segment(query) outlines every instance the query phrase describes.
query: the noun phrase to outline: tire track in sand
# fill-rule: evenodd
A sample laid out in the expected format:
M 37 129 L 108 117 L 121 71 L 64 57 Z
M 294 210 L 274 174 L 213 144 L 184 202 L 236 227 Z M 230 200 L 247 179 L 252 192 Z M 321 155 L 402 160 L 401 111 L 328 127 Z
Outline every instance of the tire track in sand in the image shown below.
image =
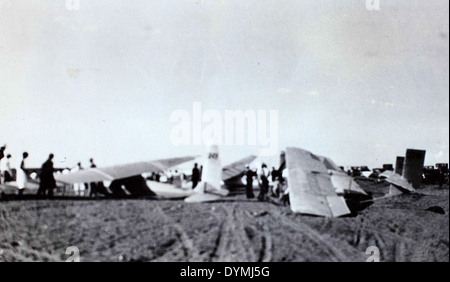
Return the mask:
M 357 234 L 358 240 L 354 242 L 356 246 L 370 246 L 373 242 L 377 248 L 378 247 L 380 254 L 380 261 L 387 260 L 400 261 L 404 262 L 408 260 L 406 253 L 408 246 L 415 243 L 412 239 L 400 235 L 395 233 L 387 233 L 387 231 L 383 232 L 367 226 L 366 222 L 362 222 L 355 233 Z M 350 229 L 353 227 L 350 224 L 346 222 L 341 223 L 345 225 Z
M 338 248 L 334 246 L 329 242 L 330 238 L 326 238 L 309 226 L 307 224 L 295 222 L 284 217 L 280 217 L 281 219 L 280 223 L 285 226 L 294 230 L 304 235 L 309 239 L 314 242 L 320 247 L 323 252 L 327 254 L 332 261 L 343 262 L 347 262 L 354 261 L 354 259 L 349 258 L 343 251 Z
M 227 215 L 225 219 L 221 224 L 221 227 L 216 242 L 216 246 L 210 257 L 210 260 L 216 262 L 256 262 L 258 258 L 245 231 L 242 220 L 243 214 L 241 211 L 236 210 L 236 205 L 232 203 L 226 210 Z
M 264 223 L 263 228 L 263 233 L 262 242 L 263 248 L 261 249 L 259 262 L 271 262 L 272 260 L 272 250 L 273 246 L 271 234 L 269 228 Z
M 177 239 L 178 244 L 173 247 L 172 249 L 161 256 L 153 260 L 156 261 L 172 261 L 182 258 L 178 258 L 180 251 L 181 249 L 183 256 L 183 261 L 192 262 L 198 262 L 205 261 L 205 255 L 201 255 L 199 251 L 195 246 L 193 242 L 180 224 L 176 223 L 158 206 L 154 210 L 174 229 Z

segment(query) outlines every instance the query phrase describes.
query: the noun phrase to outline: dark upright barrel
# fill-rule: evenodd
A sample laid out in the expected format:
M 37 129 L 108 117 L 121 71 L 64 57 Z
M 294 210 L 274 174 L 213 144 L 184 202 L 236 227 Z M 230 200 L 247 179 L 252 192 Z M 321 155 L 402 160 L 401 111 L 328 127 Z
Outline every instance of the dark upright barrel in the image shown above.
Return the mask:
M 397 156 L 396 160 L 395 171 L 396 174 L 402 175 L 403 172 L 403 168 L 405 157 Z
M 425 156 L 426 151 L 422 150 L 407 149 L 404 163 L 403 172 L 403 177 L 416 189 L 420 187 L 421 182 Z

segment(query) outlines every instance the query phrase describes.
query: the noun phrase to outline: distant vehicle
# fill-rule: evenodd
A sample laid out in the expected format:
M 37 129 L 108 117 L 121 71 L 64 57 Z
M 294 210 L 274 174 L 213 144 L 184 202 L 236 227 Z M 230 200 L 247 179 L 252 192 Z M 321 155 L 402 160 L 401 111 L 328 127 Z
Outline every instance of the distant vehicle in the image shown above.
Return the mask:
M 439 184 L 442 177 L 443 177 L 448 180 L 448 164 L 444 163 L 439 163 L 435 165 L 437 166 L 427 165 L 429 166 L 424 166 L 423 170 L 422 179 L 422 183 L 427 184 Z
M 382 168 L 374 168 L 373 170 L 372 168 L 372 172 L 368 177 L 369 179 L 374 180 L 376 181 L 374 182 L 379 182 L 380 178 L 380 174 L 384 172 L 386 170 Z
M 394 168 L 392 164 L 383 164 L 383 170 L 387 171 L 385 170 L 394 171 Z
M 441 170 L 444 174 L 448 174 L 449 172 L 449 164 L 447 163 L 437 163 L 436 166 L 437 169 Z
M 363 176 L 363 174 L 367 174 L 367 172 L 371 172 L 371 170 L 367 167 L 369 166 L 352 166 L 351 169 L 351 176 L 356 177 Z

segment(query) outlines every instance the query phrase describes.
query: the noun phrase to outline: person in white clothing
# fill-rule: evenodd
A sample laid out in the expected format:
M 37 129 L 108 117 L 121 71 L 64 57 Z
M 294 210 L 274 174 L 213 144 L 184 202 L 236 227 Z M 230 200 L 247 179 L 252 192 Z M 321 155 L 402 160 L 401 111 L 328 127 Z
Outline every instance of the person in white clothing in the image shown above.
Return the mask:
M 0 164 L 2 180 L 2 183 L 8 182 L 13 180 L 12 177 L 12 170 L 10 164 L 10 160 L 12 156 L 9 154 L 8 154 L 5 159 L 1 160 Z
M 17 174 L 16 178 L 18 189 L 19 189 L 18 194 L 20 196 L 22 196 L 27 183 L 28 178 L 26 173 L 25 170 L 25 161 L 29 155 L 27 154 L 29 153 L 25 152 L 23 153 L 23 157 L 20 163 L 17 167 L 16 170 L 17 170 Z
M 289 194 L 290 190 L 288 184 L 288 182 L 289 172 L 287 168 L 285 168 L 282 173 L 283 182 L 281 186 L 280 192 L 280 199 L 284 205 L 286 205 L 290 203 L 289 198 Z
M 85 194 L 85 188 L 86 188 L 84 183 L 76 183 L 73 185 L 75 194 L 79 196 L 84 196 Z M 74 168 L 72 168 L 70 172 L 76 172 L 84 169 L 82 167 L 80 161 Z

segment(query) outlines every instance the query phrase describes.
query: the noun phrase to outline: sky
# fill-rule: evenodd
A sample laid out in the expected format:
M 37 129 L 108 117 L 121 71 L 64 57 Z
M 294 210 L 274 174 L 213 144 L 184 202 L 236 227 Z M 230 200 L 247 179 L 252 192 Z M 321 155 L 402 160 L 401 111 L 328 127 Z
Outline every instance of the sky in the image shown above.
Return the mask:
M 278 149 L 282 150 L 288 146 L 300 147 L 331 158 L 339 165 L 364 165 L 378 167 L 385 163 L 394 163 L 396 156 L 404 155 L 407 148 L 426 149 L 426 165 L 449 161 L 449 2 L 445 0 L 380 0 L 380 10 L 366 10 L 365 0 L 250 0 L 246 1 L 170 0 L 165 1 L 79 0 L 79 10 L 67 9 L 66 0 L 0 0 L 0 144 L 6 143 L 16 162 L 23 151 L 29 152 L 28 166 L 40 166 L 50 153 L 55 153 L 55 167 L 72 167 L 80 160 L 86 167 L 91 156 L 99 166 L 180 156 L 201 154 L 207 149 L 200 145 L 174 145 L 170 137 L 176 124 L 169 119 L 174 111 L 185 111 L 192 114 L 194 102 L 201 102 L 202 110 L 233 111 L 278 111 Z M 224 164 L 260 152 L 261 146 L 228 146 L 220 147 Z

